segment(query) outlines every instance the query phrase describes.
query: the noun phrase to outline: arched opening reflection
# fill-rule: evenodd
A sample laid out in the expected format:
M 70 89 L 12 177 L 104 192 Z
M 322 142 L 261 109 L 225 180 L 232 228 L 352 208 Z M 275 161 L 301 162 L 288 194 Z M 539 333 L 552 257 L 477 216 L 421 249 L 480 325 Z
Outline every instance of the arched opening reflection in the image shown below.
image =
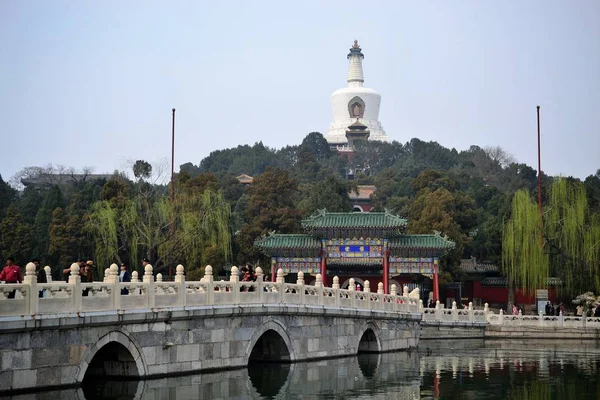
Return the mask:
M 377 353 L 359 353 L 357 357 L 359 368 L 365 378 L 371 378 L 375 376 L 377 372 L 380 361 L 381 355 Z
M 360 340 L 358 348 L 358 353 L 372 353 L 380 351 L 379 346 L 376 335 L 372 329 L 367 329 L 363 334 Z

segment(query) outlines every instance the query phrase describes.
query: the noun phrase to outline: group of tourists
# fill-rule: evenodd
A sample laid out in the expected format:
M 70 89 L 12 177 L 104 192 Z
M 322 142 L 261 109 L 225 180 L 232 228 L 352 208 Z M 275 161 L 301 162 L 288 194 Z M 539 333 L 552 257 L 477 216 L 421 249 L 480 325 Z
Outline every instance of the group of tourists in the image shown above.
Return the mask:
M 0 282 L 6 284 L 15 284 L 23 282 L 23 273 L 20 267 L 14 263 L 14 257 L 6 257 L 6 266 L 0 271 Z M 94 266 L 94 262 L 90 260 L 86 261 L 80 259 L 76 262 L 79 266 L 79 274 L 82 283 L 90 283 L 95 281 Z M 48 283 L 48 279 L 45 268 L 40 268 L 40 261 L 34 258 L 31 262 L 36 266 L 37 283 Z M 126 263 L 122 262 L 120 265 L 119 282 L 131 282 L 131 276 Z M 71 267 L 62 269 L 64 279 L 68 284 L 71 274 Z M 13 290 L 8 293 L 8 299 L 15 299 L 16 290 Z M 142 266 L 144 267 L 149 264 L 149 260 L 145 257 L 142 261 Z M 88 296 L 89 288 L 82 289 L 82 296 Z M 40 298 L 44 297 L 44 289 L 38 292 Z M 124 295 L 128 294 L 128 290 L 124 288 L 120 292 Z
M 564 304 L 562 302 L 558 304 L 554 305 L 553 303 L 547 302 L 547 303 L 545 307 L 545 315 L 548 316 L 559 316 L 562 312 L 562 315 L 565 315 L 566 311 Z

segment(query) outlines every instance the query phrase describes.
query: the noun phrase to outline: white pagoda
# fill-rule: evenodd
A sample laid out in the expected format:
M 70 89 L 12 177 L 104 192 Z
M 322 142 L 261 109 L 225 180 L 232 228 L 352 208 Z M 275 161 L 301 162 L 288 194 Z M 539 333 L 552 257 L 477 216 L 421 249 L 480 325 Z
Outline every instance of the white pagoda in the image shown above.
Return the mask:
M 349 126 L 358 122 L 365 125 L 370 133 L 369 140 L 390 141 L 379 121 L 379 112 L 381 100 L 381 96 L 377 91 L 363 86 L 364 80 L 362 64 L 363 53 L 356 39 L 348 55 L 349 63 L 349 68 L 347 80 L 347 87 L 337 90 L 331 94 L 333 114 L 333 121 L 328 130 L 326 138 L 330 145 L 335 146 L 340 150 L 348 146 L 348 140 L 346 134 Z

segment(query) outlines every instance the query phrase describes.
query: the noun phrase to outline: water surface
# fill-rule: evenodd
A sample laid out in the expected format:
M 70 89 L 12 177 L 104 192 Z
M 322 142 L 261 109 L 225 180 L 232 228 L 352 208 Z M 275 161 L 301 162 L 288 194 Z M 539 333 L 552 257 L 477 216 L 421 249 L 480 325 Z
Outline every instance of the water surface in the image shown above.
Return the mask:
M 96 381 L 79 388 L 14 396 L 10 399 L 150 399 L 331 399 L 483 399 L 487 400 L 540 399 L 600 399 L 600 347 L 597 341 L 517 341 L 439 340 L 421 342 L 419 349 L 408 352 L 377 354 L 364 354 L 346 358 L 290 364 L 253 364 L 246 369 L 242 369 L 143 381 Z

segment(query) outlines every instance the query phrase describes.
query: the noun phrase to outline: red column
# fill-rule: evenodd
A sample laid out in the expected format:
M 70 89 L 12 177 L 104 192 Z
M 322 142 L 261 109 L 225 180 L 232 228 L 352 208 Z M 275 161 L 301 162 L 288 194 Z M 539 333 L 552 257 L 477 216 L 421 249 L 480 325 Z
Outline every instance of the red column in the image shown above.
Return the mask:
M 383 278 L 384 294 L 389 294 L 389 251 L 385 251 L 384 253 L 383 266 Z
M 272 259 L 271 264 L 271 282 L 276 282 L 276 277 L 277 263 L 275 259 Z
M 327 267 L 326 258 L 326 254 L 325 250 L 322 250 L 321 255 L 321 268 L 322 282 L 323 286 L 327 286 L 328 284 L 327 280 L 326 265 Z
M 433 283 L 433 297 L 434 301 L 440 300 L 439 297 L 439 291 L 438 270 L 438 266 L 439 260 L 436 258 L 434 258 L 434 262 Z

